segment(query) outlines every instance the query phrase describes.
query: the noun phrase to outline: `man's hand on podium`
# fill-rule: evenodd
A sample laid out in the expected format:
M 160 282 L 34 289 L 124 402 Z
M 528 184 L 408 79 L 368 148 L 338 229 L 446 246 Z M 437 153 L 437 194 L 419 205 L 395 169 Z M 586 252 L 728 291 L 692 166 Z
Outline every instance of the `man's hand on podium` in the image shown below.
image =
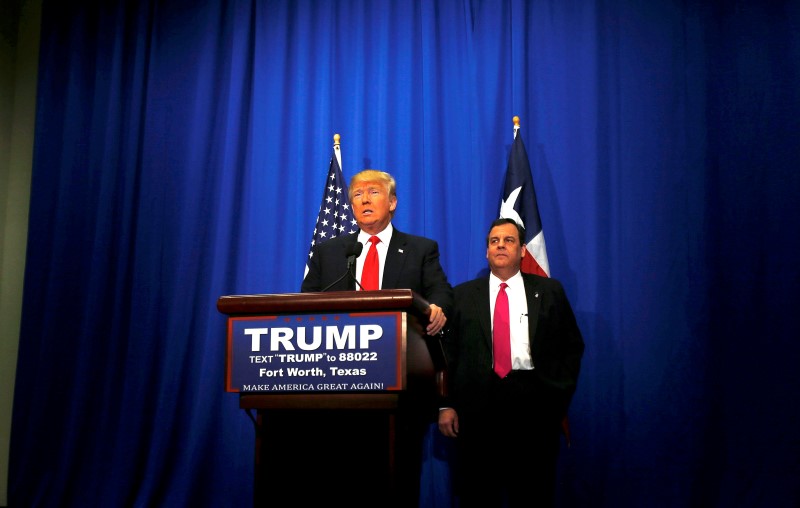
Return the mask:
M 438 334 L 445 326 L 447 319 L 441 307 L 434 304 L 430 304 L 429 309 L 430 309 L 429 322 L 426 329 L 426 333 L 431 336 Z

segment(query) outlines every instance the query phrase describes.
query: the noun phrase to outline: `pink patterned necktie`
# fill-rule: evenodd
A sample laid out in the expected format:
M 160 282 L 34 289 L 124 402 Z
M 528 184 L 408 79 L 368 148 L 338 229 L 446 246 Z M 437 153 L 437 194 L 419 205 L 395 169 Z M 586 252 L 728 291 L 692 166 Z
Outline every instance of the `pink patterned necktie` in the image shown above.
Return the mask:
M 365 261 L 362 272 L 361 285 L 364 290 L 375 290 L 379 289 L 379 258 L 376 245 L 381 241 L 377 236 L 372 236 L 369 240 L 371 243 Z
M 494 371 L 500 378 L 504 378 L 511 370 L 510 334 L 509 311 L 508 297 L 505 290 L 507 283 L 501 283 L 497 296 L 494 310 L 493 327 L 493 343 Z

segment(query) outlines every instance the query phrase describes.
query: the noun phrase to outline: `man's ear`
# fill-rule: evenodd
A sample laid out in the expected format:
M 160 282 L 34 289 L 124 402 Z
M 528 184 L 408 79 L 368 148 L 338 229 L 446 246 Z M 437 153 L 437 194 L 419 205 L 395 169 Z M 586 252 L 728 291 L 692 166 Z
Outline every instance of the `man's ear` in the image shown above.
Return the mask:
M 524 243 L 521 247 L 521 259 L 524 258 L 527 254 L 527 248 L 525 244 Z
M 397 198 L 396 196 L 392 196 L 390 199 L 389 208 L 391 213 L 394 213 L 395 210 L 397 205 Z

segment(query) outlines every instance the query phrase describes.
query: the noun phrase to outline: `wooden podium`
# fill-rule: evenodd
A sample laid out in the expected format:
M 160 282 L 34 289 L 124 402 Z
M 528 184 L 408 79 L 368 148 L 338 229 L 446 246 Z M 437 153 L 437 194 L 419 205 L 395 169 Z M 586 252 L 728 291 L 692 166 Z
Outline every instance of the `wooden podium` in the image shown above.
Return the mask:
M 279 446 L 285 439 L 302 444 L 310 434 L 306 414 L 332 422 L 350 414 L 370 414 L 386 420 L 385 435 L 367 432 L 367 436 L 384 442 L 370 443 L 374 447 L 386 447 L 387 463 L 374 465 L 387 471 L 387 488 L 379 493 L 380 499 L 374 499 L 374 506 L 405 505 L 418 489 L 419 449 L 421 445 L 416 436 L 407 436 L 403 433 L 415 434 L 405 423 L 419 421 L 420 416 L 429 413 L 435 415 L 437 400 L 444 386 L 445 359 L 438 337 L 427 336 L 423 330 L 428 321 L 429 306 L 427 302 L 412 290 L 392 290 L 221 296 L 217 303 L 218 310 L 228 316 L 228 354 L 226 360 L 227 391 L 238 391 L 240 408 L 245 409 L 253 420 L 256 428 L 254 501 L 256 506 L 278 506 L 287 498 L 276 498 L 277 491 L 271 482 L 281 470 L 274 462 L 286 460 L 287 449 Z M 338 320 L 359 317 L 368 319 L 373 316 L 387 316 L 398 324 L 395 336 L 383 340 L 396 340 L 396 355 L 390 367 L 396 369 L 396 382 L 388 384 L 382 389 L 375 389 L 379 384 L 366 384 L 366 388 L 327 390 L 332 384 L 295 384 L 292 391 L 274 390 L 288 385 L 245 385 L 246 391 L 232 383 L 233 355 L 231 343 L 235 323 L 286 322 L 332 323 Z M 280 435 L 273 435 L 272 420 L 286 420 L 286 414 L 297 420 L 297 426 L 284 426 Z M 358 492 L 362 487 L 355 478 L 355 485 L 341 485 L 341 492 Z M 284 451 L 283 457 L 270 457 L 269 452 L 275 443 Z M 257 327 L 268 337 L 273 338 L 278 332 Z M 359 371 L 364 372 L 375 365 L 364 364 Z M 295 429 L 304 435 L 294 435 L 286 428 Z M 342 494 L 340 501 L 349 501 L 348 494 Z M 323 363 L 319 372 L 326 372 Z M 306 387 L 297 391 L 296 386 Z

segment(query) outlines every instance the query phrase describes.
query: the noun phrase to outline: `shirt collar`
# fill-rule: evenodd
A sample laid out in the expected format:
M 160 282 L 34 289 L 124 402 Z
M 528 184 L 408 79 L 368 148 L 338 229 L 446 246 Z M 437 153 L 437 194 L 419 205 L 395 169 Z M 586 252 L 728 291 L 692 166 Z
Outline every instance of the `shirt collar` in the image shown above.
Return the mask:
M 490 288 L 494 289 L 496 290 L 502 282 L 505 282 L 509 287 L 513 286 L 518 287 L 524 284 L 522 278 L 521 271 L 517 271 L 517 273 L 510 278 L 508 280 L 504 281 L 499 278 L 493 273 L 490 272 L 489 280 Z
M 390 222 L 385 229 L 380 232 L 376 235 L 380 239 L 382 243 L 388 246 L 392 236 L 393 230 L 393 226 L 391 222 Z M 360 243 L 364 244 L 365 248 L 369 242 L 369 238 L 374 235 L 372 235 L 361 230 L 360 229 L 357 239 Z

